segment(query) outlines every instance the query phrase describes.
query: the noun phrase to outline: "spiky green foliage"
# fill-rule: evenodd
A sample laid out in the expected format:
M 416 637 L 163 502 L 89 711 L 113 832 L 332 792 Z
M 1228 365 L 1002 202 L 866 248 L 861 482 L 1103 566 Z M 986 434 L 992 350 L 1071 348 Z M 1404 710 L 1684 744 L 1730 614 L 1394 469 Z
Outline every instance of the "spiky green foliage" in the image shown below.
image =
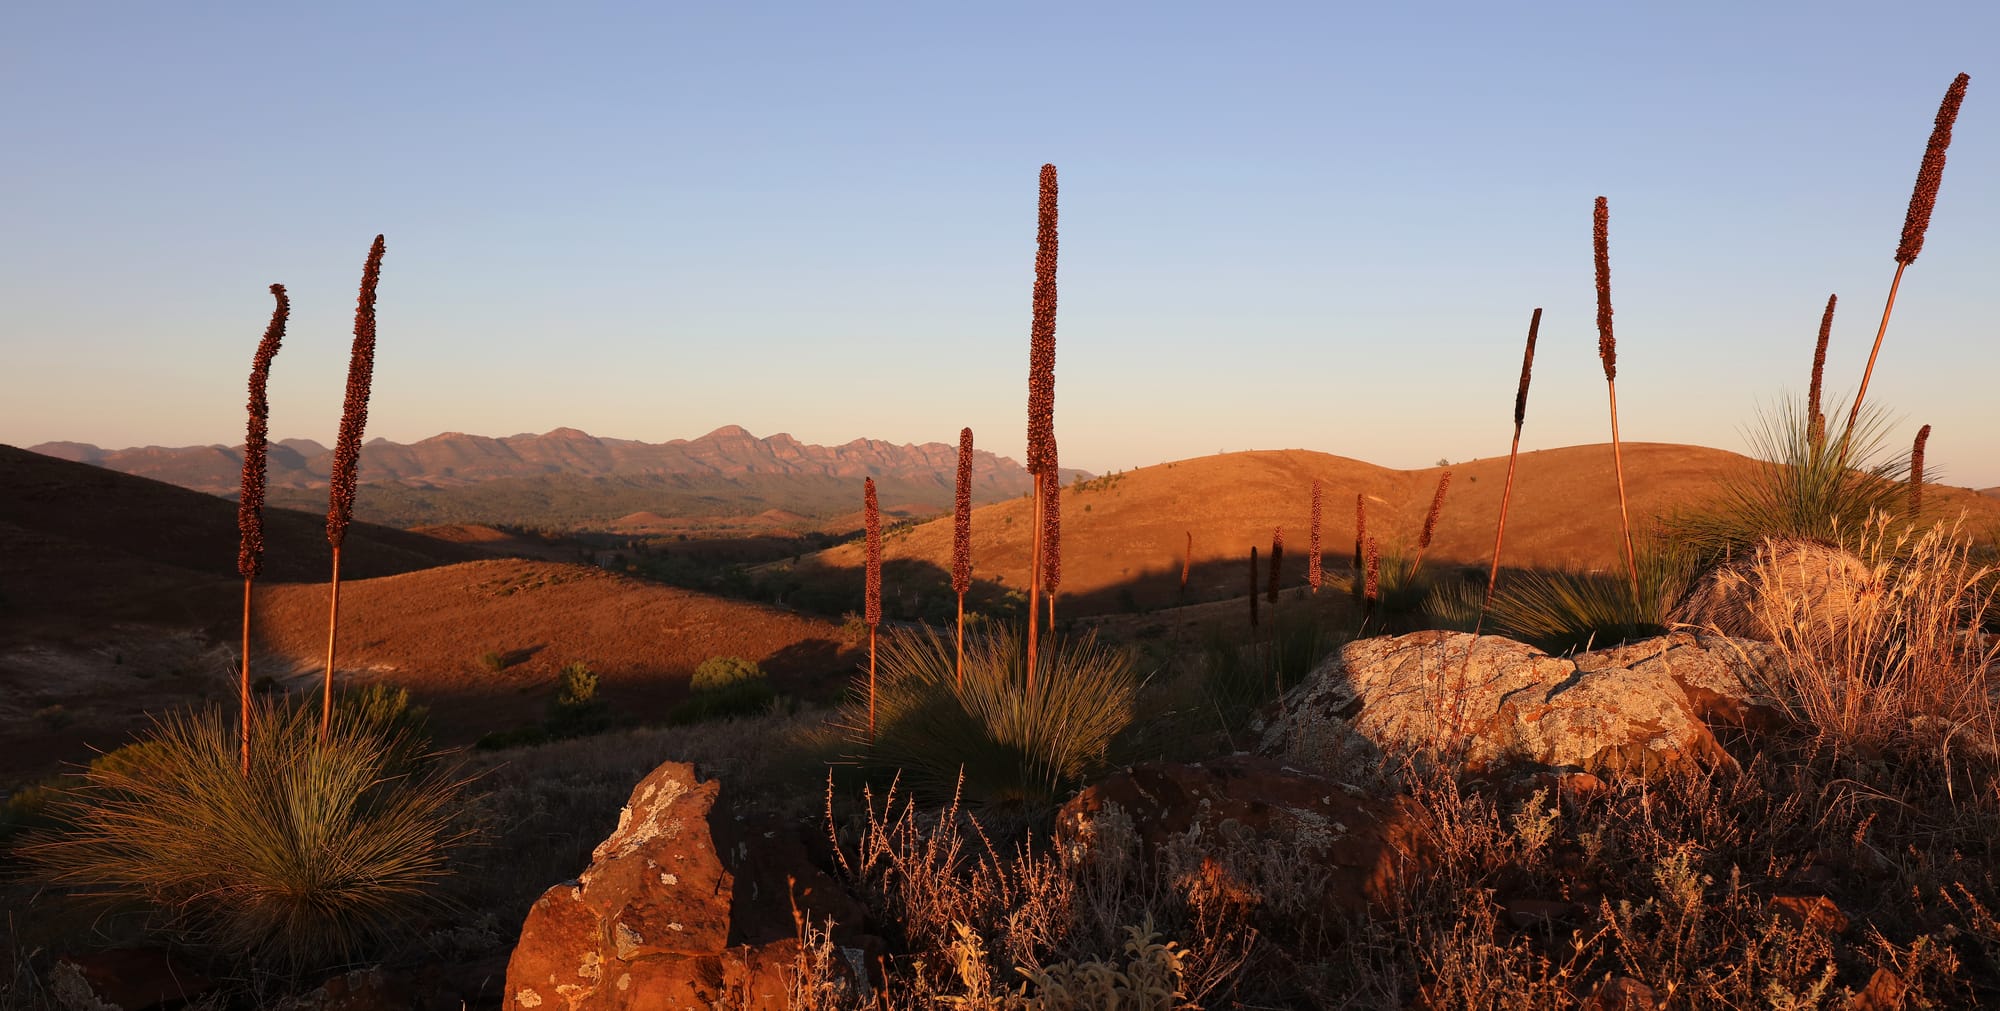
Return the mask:
M 411 765 L 409 734 L 357 707 L 337 708 L 324 744 L 318 739 L 318 711 L 310 706 L 262 709 L 248 778 L 239 773 L 233 724 L 220 711 L 182 712 L 158 718 L 133 761 L 95 763 L 53 805 L 61 829 L 29 842 L 22 851 L 41 879 L 89 902 L 151 909 L 156 927 L 170 937 L 233 957 L 296 972 L 374 955 L 429 914 L 447 909 L 438 887 L 451 870 L 451 853 L 472 836 L 460 816 L 468 782 L 455 765 L 431 755 Z
M 1273 701 L 1277 693 L 1301 683 L 1323 660 L 1347 640 L 1319 618 L 1301 610 L 1281 612 L 1267 634 L 1249 642 L 1228 635 L 1220 628 L 1213 629 L 1203 646 L 1202 687 L 1207 705 L 1225 728 L 1232 731 L 1244 725 L 1259 708 Z
M 951 798 L 963 769 L 963 795 L 969 803 L 986 810 L 1029 813 L 1058 805 L 1079 785 L 1108 767 L 1113 739 L 1131 722 L 1140 681 L 1130 655 L 1087 634 L 1079 637 L 1048 636 L 1042 641 L 1033 690 L 1027 690 L 1022 645 L 1012 629 L 966 635 L 963 682 L 956 679 L 954 643 L 927 628 L 886 633 L 880 641 L 875 739 L 866 734 L 866 697 L 855 697 L 845 720 L 861 765 L 887 773 L 900 773 L 904 784 L 937 799 Z
M 1815 437 L 1813 411 L 1796 401 L 1784 400 L 1769 412 L 1760 412 L 1758 424 L 1746 433 L 1757 465 L 1724 478 L 1713 501 L 1675 514 L 1666 521 L 1666 532 L 1689 547 L 1702 565 L 1753 552 L 1767 537 L 1814 539 L 1853 548 L 1852 541 L 1876 512 L 1899 514 L 1907 501 L 1908 460 L 1884 451 L 1890 421 L 1878 408 L 1863 409 L 1856 429 Z M 1841 465 L 1841 446 L 1846 446 L 1847 465 Z
M 1612 646 L 1628 640 L 1662 634 L 1674 607 L 1685 597 L 1698 570 L 1693 555 L 1668 539 L 1653 539 L 1641 544 L 1636 554 L 1640 596 L 1635 600 L 1631 579 L 1619 574 L 1568 569 L 1526 571 L 1495 594 L 1488 612 L 1488 626 L 1495 632 L 1532 644 L 1552 653 Z

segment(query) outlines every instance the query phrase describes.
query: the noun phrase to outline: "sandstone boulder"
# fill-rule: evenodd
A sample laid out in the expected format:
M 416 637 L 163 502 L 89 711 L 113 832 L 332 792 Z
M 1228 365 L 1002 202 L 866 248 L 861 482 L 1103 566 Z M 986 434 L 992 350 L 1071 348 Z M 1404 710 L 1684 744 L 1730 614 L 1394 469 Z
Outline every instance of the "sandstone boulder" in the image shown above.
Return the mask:
M 1124 859 L 1132 855 L 1161 864 L 1184 890 L 1208 889 L 1245 906 L 1300 906 L 1353 914 L 1388 905 L 1400 880 L 1431 851 L 1419 810 L 1404 797 L 1388 802 L 1264 757 L 1237 755 L 1199 764 L 1153 763 L 1126 769 L 1086 789 L 1060 809 L 1056 837 L 1069 860 Z M 1311 866 L 1311 894 L 1298 894 L 1296 871 Z
M 1754 642 L 1680 633 L 1571 657 L 1553 657 L 1531 646 L 1499 637 L 1431 631 L 1351 642 L 1300 683 L 1262 727 L 1260 750 L 1316 768 L 1336 769 L 1360 751 L 1452 757 L 1475 770 L 1522 767 L 1652 775 L 1679 763 L 1731 764 L 1704 719 L 1750 725 L 1776 718 L 1759 693 L 1771 646 Z
M 515 1009 L 650 1011 L 691 1007 L 785 1008 L 802 952 L 800 937 L 806 922 L 822 929 L 831 917 L 837 941 L 858 943 L 863 909 L 809 862 L 797 834 L 774 823 L 742 823 L 716 810 L 719 782 L 698 780 L 691 764 L 667 762 L 637 785 L 614 833 L 595 849 L 591 864 L 576 880 L 551 887 L 531 910 L 507 969 L 505 1007 Z

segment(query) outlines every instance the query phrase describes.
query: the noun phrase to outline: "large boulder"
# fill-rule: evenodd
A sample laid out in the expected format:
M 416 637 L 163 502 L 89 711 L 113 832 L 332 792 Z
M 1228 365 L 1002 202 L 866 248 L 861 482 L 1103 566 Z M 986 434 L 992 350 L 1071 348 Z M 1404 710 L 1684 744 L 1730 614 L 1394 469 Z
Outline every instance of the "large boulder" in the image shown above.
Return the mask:
M 1785 633 L 1819 639 L 1836 635 L 1881 599 L 1884 586 L 1882 575 L 1846 549 L 1816 541 L 1797 539 L 1767 539 L 1751 556 L 1734 559 L 1704 574 L 1672 616 L 1673 621 L 1724 635 L 1770 641 Z
M 1185 891 L 1208 889 L 1249 907 L 1274 907 L 1304 904 L 1313 910 L 1358 914 L 1390 905 L 1400 880 L 1432 851 L 1425 820 L 1407 797 L 1387 802 L 1331 780 L 1259 756 L 1237 755 L 1198 764 L 1152 763 L 1125 769 L 1082 791 L 1061 809 L 1057 822 L 1058 842 L 1069 860 L 1123 860 L 1134 856 L 1152 863 Z M 1300 878 L 1311 878 L 1313 895 L 1297 894 Z M 1296 872 L 1310 866 L 1311 876 Z
M 836 942 L 857 942 L 864 910 L 809 861 L 797 834 L 773 823 L 742 823 L 717 810 L 719 782 L 699 780 L 686 763 L 666 763 L 638 783 L 614 833 L 595 848 L 591 864 L 577 879 L 551 888 L 531 909 L 507 969 L 506 1006 L 511 1009 L 654 1011 L 685 1008 L 786 1008 L 802 952 L 801 937 L 808 924 L 823 930 L 831 917 Z M 844 963 L 861 962 L 857 949 L 848 949 Z
M 1772 647 L 1758 642 L 1679 633 L 1570 657 L 1554 657 L 1529 645 L 1498 637 L 1429 631 L 1350 642 L 1290 692 L 1262 727 L 1260 750 L 1321 769 L 1338 769 L 1357 754 L 1413 754 L 1456 760 L 1477 771 L 1507 766 L 1651 775 L 1679 764 L 1731 764 L 1704 719 L 1751 725 L 1775 718 L 1759 692 Z

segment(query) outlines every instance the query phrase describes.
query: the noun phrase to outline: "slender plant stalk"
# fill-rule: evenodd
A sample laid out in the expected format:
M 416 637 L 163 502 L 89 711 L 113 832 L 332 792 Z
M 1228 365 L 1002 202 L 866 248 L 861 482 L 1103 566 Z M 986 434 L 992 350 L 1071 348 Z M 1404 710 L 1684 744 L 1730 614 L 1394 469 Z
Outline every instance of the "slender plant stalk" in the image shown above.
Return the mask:
M 1275 605 L 1278 601 L 1281 584 L 1281 572 L 1284 549 L 1284 543 L 1282 526 L 1274 528 L 1270 559 L 1270 571 L 1267 590 L 1267 599 L 1274 607 L 1273 613 L 1275 618 Z
M 868 687 L 870 740 L 875 739 L 877 644 L 877 631 L 882 618 L 881 591 L 882 539 L 877 493 L 872 477 L 864 478 L 865 575 L 864 594 L 864 619 L 869 628 L 869 676 Z
M 961 429 L 957 465 L 955 497 L 952 584 L 957 600 L 956 657 L 956 683 L 962 688 L 964 668 L 964 602 L 971 583 L 971 484 L 974 440 L 972 430 L 967 427 Z
M 1969 82 L 1969 76 L 1960 72 L 1949 87 L 1940 105 L 1906 212 L 1906 220 L 1894 258 L 1897 265 L 1860 386 L 1850 410 L 1847 428 L 1842 437 L 1840 459 L 1845 465 L 1850 433 L 1855 428 L 1890 318 L 1901 278 L 1920 253 L 1935 205 L 1954 125 Z
M 1531 316 L 1514 411 L 1512 444 L 1496 533 L 1496 539 L 1487 587 L 1483 599 L 1479 617 L 1475 625 L 1475 637 L 1481 629 L 1495 589 L 1500 565 L 1506 523 L 1517 466 L 1520 442 L 1525 416 L 1537 336 L 1543 308 L 1537 307 Z
M 1409 576 L 1413 580 L 1420 569 L 1425 555 L 1434 537 L 1443 502 L 1452 476 L 1451 471 L 1447 470 L 1442 473 L 1437 486 L 1419 538 L 1418 552 Z
M 1909 477 L 1910 487 L 1910 500 L 1909 509 L 1911 521 L 1915 521 L 1921 510 L 1925 477 L 1925 458 L 1927 442 L 1931 432 L 1931 426 L 1926 424 L 1921 427 L 1916 436 L 1912 448 Z
M 1043 581 L 1046 592 L 1048 631 L 1054 635 L 1055 623 L 1055 603 L 1062 577 L 1061 556 L 1061 485 L 1057 441 L 1051 434 L 1050 443 L 1050 462 L 1051 474 L 1047 484 L 1047 499 L 1043 516 Z
M 1185 600 L 1191 568 L 1192 536 L 1191 531 L 1185 531 L 1185 542 L 1183 564 L 1180 581 L 1180 597 Z
M 1311 591 L 1315 596 L 1323 583 L 1322 556 L 1322 482 L 1316 478 L 1311 485 L 1308 571 L 1307 576 Z
M 1366 514 L 1364 493 L 1356 493 L 1356 530 L 1353 554 L 1350 570 L 1351 576 L 1351 589 L 1357 601 L 1361 599 L 1361 581 L 1365 567 Z
M 1809 439 L 1816 455 L 1824 447 L 1826 430 L 1822 404 L 1824 366 L 1838 294 L 1830 294 L 1825 308 L 1817 337 L 1809 384 L 1808 399 L 1808 409 Z
M 1050 483 L 1059 481 L 1054 460 L 1055 449 L 1053 432 L 1057 301 L 1058 221 L 1058 174 L 1053 164 L 1044 164 L 1040 170 L 1035 278 L 1032 292 L 1028 407 L 1027 468 L 1034 477 L 1033 538 L 1026 637 L 1027 689 L 1032 693 L 1036 677 L 1039 595 L 1043 577 L 1044 496 Z
M 1250 625 L 1253 629 L 1259 626 L 1259 606 L 1258 601 L 1260 589 L 1258 554 L 1258 549 L 1253 545 L 1250 550 L 1249 571 L 1249 617 Z
M 282 343 L 289 314 L 289 301 L 283 285 L 273 284 L 268 288 L 276 303 L 267 328 L 255 352 L 248 382 L 247 425 L 238 509 L 240 539 L 237 566 L 244 583 L 241 665 L 239 691 L 241 714 L 240 745 L 241 774 L 247 778 L 249 773 L 251 728 L 251 612 L 253 583 L 260 573 L 264 547 L 262 513 L 265 495 L 268 447 L 268 407 L 267 390 L 269 371 Z
M 1379 597 L 1379 552 L 1376 539 L 1371 536 L 1367 539 L 1365 547 L 1365 588 L 1364 592 L 1365 608 L 1365 616 L 1372 616 Z
M 376 342 L 376 292 L 385 245 L 383 235 L 376 236 L 366 260 L 357 303 L 345 401 L 330 476 L 330 501 L 326 529 L 332 555 L 327 644 L 319 740 L 324 745 L 328 736 L 333 701 L 332 688 L 338 625 L 341 556 L 345 533 L 352 517 L 356 493 L 359 454 L 367 417 Z
M 1608 207 L 1606 198 L 1598 196 L 1595 203 L 1593 235 L 1596 267 L 1597 321 L 1600 338 L 1600 356 L 1608 386 L 1615 471 L 1618 485 L 1622 533 L 1635 602 L 1641 598 L 1622 461 L 1622 446 L 1619 431 L 1615 385 L 1616 367 L 1616 342 L 1613 328 L 1608 253 Z

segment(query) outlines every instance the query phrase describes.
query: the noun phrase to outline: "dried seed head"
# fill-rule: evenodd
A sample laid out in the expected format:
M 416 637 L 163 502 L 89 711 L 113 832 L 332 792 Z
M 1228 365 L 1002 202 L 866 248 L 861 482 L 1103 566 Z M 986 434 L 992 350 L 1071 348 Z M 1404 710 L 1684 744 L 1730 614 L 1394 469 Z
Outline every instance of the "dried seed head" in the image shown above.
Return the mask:
M 329 479 L 330 495 L 326 530 L 329 543 L 338 551 L 352 517 L 355 502 L 359 454 L 367 417 L 376 342 L 376 290 L 385 248 L 383 236 L 377 235 L 365 263 L 357 304 L 345 400 Z
M 266 393 L 270 368 L 284 336 L 289 312 L 289 302 L 283 285 L 273 284 L 268 288 L 276 301 L 274 311 L 255 353 L 248 383 L 247 424 L 238 512 L 240 540 L 239 545 L 238 570 L 243 579 L 251 579 L 260 574 L 264 544 L 261 511 L 264 504 L 268 446 L 268 403 Z
M 1259 576 L 1258 550 L 1254 545 L 1250 548 L 1249 589 L 1250 624 L 1254 628 L 1258 623 Z
M 1044 485 L 1046 498 L 1043 514 L 1043 573 L 1044 589 L 1052 595 L 1059 590 L 1061 579 L 1061 520 L 1059 467 L 1056 440 L 1051 435 L 1049 457 L 1050 475 Z
M 1034 474 L 1053 474 L 1055 469 L 1052 446 L 1055 385 L 1055 339 L 1057 304 L 1057 264 L 1058 254 L 1057 173 L 1052 163 L 1041 168 L 1037 249 L 1032 304 L 1028 412 L 1027 469 Z
M 1616 345 L 1613 327 L 1613 311 L 1610 296 L 1610 278 L 1608 254 L 1608 205 L 1605 197 L 1598 196 L 1595 203 L 1593 237 L 1594 245 L 1597 300 L 1597 324 L 1600 337 L 1600 355 L 1607 381 L 1615 381 L 1616 367 Z
M 1927 424 L 1920 428 L 1914 440 L 1910 465 L 1910 511 L 1913 516 L 1921 511 L 1922 493 L 1925 480 L 1925 456 L 1927 440 L 1931 432 L 1931 426 Z
M 1432 542 L 1444 499 L 1452 476 L 1451 471 L 1445 470 L 1440 478 L 1420 536 L 1419 549 L 1427 549 Z
M 1539 324 L 1543 309 L 1537 307 L 1533 312 L 1527 338 L 1514 412 L 1514 424 L 1517 431 L 1523 426 Z
M 1369 537 L 1366 542 L 1366 565 L 1365 598 L 1371 604 L 1379 598 L 1379 551 L 1375 538 Z
M 1268 583 L 1268 599 L 1273 604 L 1277 603 L 1280 586 L 1284 545 L 1282 527 L 1276 527 L 1274 531 L 1270 559 L 1270 573 Z
M 1824 425 L 1821 413 L 1821 402 L 1823 387 L 1823 374 L 1831 327 L 1837 302 L 1837 294 L 1829 294 L 1818 333 L 1810 378 L 1808 398 L 1810 415 L 1820 427 Z M 1815 440 L 1816 444 L 1823 438 L 1823 434 Z
M 1321 528 L 1322 524 L 1322 482 L 1316 478 L 1311 485 L 1308 573 L 1308 584 L 1316 592 L 1323 584 Z
M 882 547 L 880 517 L 876 489 L 870 476 L 864 479 L 865 575 L 865 622 L 871 627 L 879 626 L 882 617 L 881 598 L 881 579 Z
M 971 484 L 974 440 L 972 430 L 968 427 L 961 429 L 957 463 L 952 572 L 952 585 L 955 593 L 962 597 L 970 589 L 971 573 Z
M 1935 204 L 1954 124 L 1969 81 L 1969 76 L 1961 72 L 1953 81 L 1941 102 L 1920 168 L 1908 209 L 1901 239 L 1894 258 L 1896 262 L 1907 265 L 1913 262 L 1920 252 Z
M 1366 535 L 1365 495 L 1357 492 L 1356 499 L 1356 532 L 1352 563 L 1352 570 L 1358 572 L 1364 567 L 1364 542 Z

